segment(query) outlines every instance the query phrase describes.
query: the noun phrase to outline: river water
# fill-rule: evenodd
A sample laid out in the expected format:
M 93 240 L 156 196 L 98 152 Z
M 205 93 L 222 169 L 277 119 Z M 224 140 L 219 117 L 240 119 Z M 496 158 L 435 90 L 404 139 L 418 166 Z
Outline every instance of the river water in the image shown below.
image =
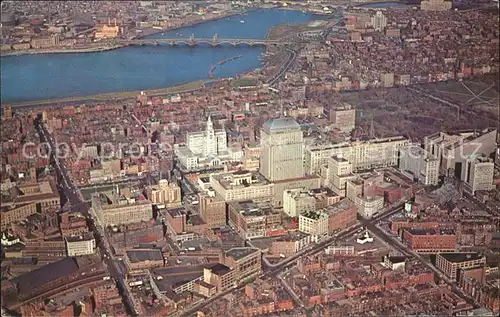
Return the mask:
M 228 45 L 214 47 L 203 45 L 193 47 L 183 46 L 170 47 L 166 45 L 157 46 L 127 47 L 112 51 L 77 54 L 45 54 L 1 57 L 1 104 L 68 97 L 91 95 L 110 92 L 142 90 L 161 88 L 198 80 L 209 79 L 210 67 L 222 60 L 238 55 L 243 55 L 239 59 L 217 66 L 214 73 L 214 78 L 227 78 L 251 71 L 262 66 L 261 56 L 264 47 L 234 46 Z M 269 30 L 276 25 L 287 23 L 303 23 L 322 18 L 309 13 L 298 11 L 271 9 L 262 9 L 239 15 L 182 28 L 151 36 L 153 38 L 167 38 L 178 37 L 187 38 L 192 34 L 200 38 L 210 38 L 217 33 L 220 38 L 263 39 Z M 399 5 L 392 3 L 368 5 L 375 7 L 385 7 Z
M 91 95 L 100 93 L 160 88 L 197 80 L 208 79 L 211 65 L 235 55 L 243 55 L 239 59 L 217 66 L 214 74 L 215 78 L 233 77 L 239 74 L 251 71 L 262 66 L 260 58 L 264 48 L 258 47 L 224 45 L 215 48 L 203 45 L 194 47 L 182 46 L 171 47 L 159 46 L 128 47 L 112 51 L 78 54 L 51 54 L 1 57 L 1 103 L 9 103 L 56 98 Z M 189 37 L 193 32 L 196 37 L 211 37 L 216 33 L 222 38 L 239 38 L 262 39 L 273 26 L 285 23 L 304 23 L 318 18 L 311 14 L 298 11 L 272 9 L 252 11 L 246 14 L 233 16 L 219 20 L 212 21 L 159 34 L 153 35 L 153 38 Z

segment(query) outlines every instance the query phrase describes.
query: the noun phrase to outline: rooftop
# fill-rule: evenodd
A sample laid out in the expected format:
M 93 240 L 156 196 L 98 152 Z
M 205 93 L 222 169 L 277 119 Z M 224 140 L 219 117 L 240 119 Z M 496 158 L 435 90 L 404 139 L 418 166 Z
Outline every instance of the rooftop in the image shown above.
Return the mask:
M 135 263 L 147 261 L 161 261 L 163 260 L 163 256 L 161 251 L 159 250 L 133 250 L 131 251 L 127 251 L 126 253 L 131 263 Z
M 226 257 L 231 257 L 235 260 L 237 261 L 251 254 L 258 252 L 260 253 L 260 250 L 255 248 L 247 247 L 243 247 L 239 248 L 233 248 L 225 252 Z
M 269 133 L 274 132 L 281 132 L 285 130 L 300 130 L 300 125 L 292 118 L 284 117 L 286 118 L 272 118 L 267 121 L 262 127 L 262 131 L 263 130 Z
M 458 263 L 462 262 L 479 260 L 480 259 L 484 257 L 479 253 L 474 252 L 472 253 L 440 253 L 440 256 L 450 262 Z

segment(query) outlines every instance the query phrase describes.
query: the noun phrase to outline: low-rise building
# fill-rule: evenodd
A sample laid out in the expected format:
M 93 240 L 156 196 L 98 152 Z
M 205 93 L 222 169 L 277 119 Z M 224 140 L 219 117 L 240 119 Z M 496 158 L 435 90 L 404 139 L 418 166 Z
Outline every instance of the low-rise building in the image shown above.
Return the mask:
M 125 224 L 150 220 L 152 217 L 152 205 L 150 201 L 145 198 L 142 194 L 128 191 L 123 193 L 115 192 L 106 194 L 100 193 L 92 196 L 92 207 L 93 211 L 97 217 L 99 223 L 103 226 Z
M 478 253 L 474 252 L 464 253 L 441 253 L 437 254 L 436 259 L 436 267 L 440 270 L 452 281 L 457 282 L 458 280 L 458 273 L 460 269 L 466 269 L 473 268 L 486 265 L 486 257 Z
M 280 256 L 288 257 L 293 255 L 305 248 L 311 243 L 311 235 L 298 231 L 293 232 L 289 232 L 288 235 L 282 236 L 274 240 L 271 244 L 270 251 L 273 256 Z
M 227 251 L 222 254 L 222 259 L 221 263 L 234 270 L 235 274 L 234 276 L 237 283 L 250 279 L 259 275 L 262 269 L 261 264 L 261 250 L 254 248 L 246 247 L 241 248 L 234 248 Z
M 297 217 L 301 214 L 308 211 L 312 211 L 316 210 L 316 199 L 310 195 L 308 190 L 302 189 L 290 189 L 283 192 L 283 210 L 288 216 L 293 217 Z
M 269 201 L 244 200 L 246 201 L 229 202 L 228 207 L 228 214 L 229 224 L 237 230 L 243 238 L 248 239 L 264 237 L 268 231 L 278 228 L 281 224 L 281 213 L 275 210 Z
M 457 238 L 455 232 L 452 230 L 421 229 L 420 229 L 404 229 L 403 234 L 403 243 L 407 244 L 410 249 L 418 253 L 430 253 L 453 252 L 456 250 Z
M 77 256 L 93 254 L 95 252 L 96 244 L 94 236 L 89 232 L 79 235 L 75 236 L 65 237 L 66 248 L 68 256 Z
M 328 233 L 331 234 L 345 229 L 356 223 L 357 219 L 357 207 L 351 199 L 345 198 L 337 203 L 326 208 L 325 211 L 328 215 Z
M 261 198 L 271 198 L 274 194 L 274 185 L 268 181 L 259 174 L 255 172 L 245 171 L 237 171 L 233 172 L 214 174 L 210 176 L 210 186 L 227 202 L 239 200 L 245 200 Z
M 328 227 L 329 223 L 328 218 L 328 214 L 322 211 L 311 211 L 303 214 L 299 216 L 299 231 L 303 232 L 312 236 L 312 241 L 316 242 L 322 237 L 328 234 Z

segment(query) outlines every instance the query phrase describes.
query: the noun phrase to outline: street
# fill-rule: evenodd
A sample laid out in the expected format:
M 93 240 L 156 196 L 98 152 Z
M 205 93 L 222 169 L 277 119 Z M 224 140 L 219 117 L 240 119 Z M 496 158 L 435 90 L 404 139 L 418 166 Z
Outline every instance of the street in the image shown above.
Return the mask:
M 96 220 L 89 211 L 88 205 L 82 201 L 78 188 L 74 186 L 68 175 L 66 167 L 61 164 L 57 155 L 58 151 L 55 140 L 49 133 L 43 122 L 36 125 L 42 142 L 46 142 L 50 147 L 49 152 L 53 159 L 59 182 L 62 186 L 62 192 L 67 199 L 72 211 L 80 212 L 86 217 L 91 231 L 93 232 L 101 254 L 110 274 L 116 281 L 124 299 L 129 312 L 134 315 L 138 315 L 140 311 L 130 295 L 129 288 L 125 280 L 125 276 L 118 267 L 112 254 L 109 242 L 102 226 L 96 225 Z

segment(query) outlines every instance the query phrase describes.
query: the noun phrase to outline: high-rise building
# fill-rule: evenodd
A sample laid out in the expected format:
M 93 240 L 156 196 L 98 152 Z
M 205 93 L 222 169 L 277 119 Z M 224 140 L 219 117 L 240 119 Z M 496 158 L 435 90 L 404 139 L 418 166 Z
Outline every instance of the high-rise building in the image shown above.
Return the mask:
M 289 179 L 300 178 L 304 176 L 303 159 L 303 135 L 299 124 L 292 118 L 278 118 L 276 119 L 270 119 L 263 125 L 260 136 L 261 140 L 260 171 L 262 175 L 272 182 Z
M 342 196 L 345 196 L 345 190 L 347 181 L 355 177 L 352 171 L 352 164 L 347 160 L 340 155 L 333 155 L 328 162 L 328 168 L 329 184 L 336 193 Z
M 410 145 L 400 149 L 400 156 L 399 167 L 403 172 L 407 171 L 411 172 L 414 179 L 418 179 L 423 185 L 436 185 L 439 181 L 439 159 L 436 157 L 431 155 L 424 149 L 416 145 Z
M 494 169 L 494 163 L 490 159 L 483 156 L 474 156 L 469 158 L 468 158 L 463 166 L 461 179 L 463 180 L 464 184 L 464 190 L 470 194 L 474 194 L 478 190 L 492 190 L 494 187 L 493 183 Z
M 375 15 L 371 17 L 371 24 L 373 28 L 377 31 L 383 31 L 384 29 L 387 25 L 387 19 L 383 13 L 381 12 L 383 11 L 378 10 L 375 14 Z

